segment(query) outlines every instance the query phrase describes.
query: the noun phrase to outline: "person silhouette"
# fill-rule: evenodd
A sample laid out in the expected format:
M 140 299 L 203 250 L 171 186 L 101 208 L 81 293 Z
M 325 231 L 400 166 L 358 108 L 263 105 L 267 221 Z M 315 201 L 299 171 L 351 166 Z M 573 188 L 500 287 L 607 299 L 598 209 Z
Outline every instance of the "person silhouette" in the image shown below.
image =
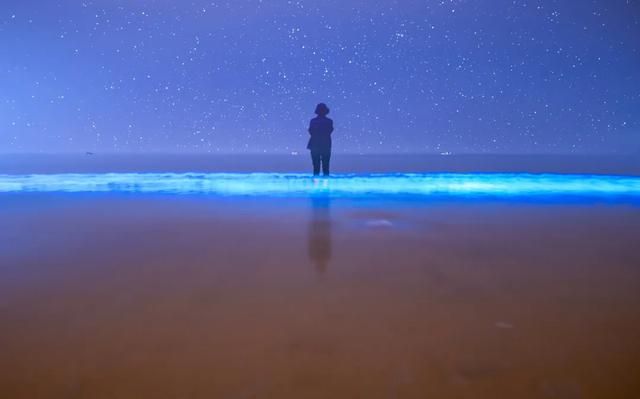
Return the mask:
M 329 166 L 332 146 L 331 135 L 334 129 L 332 120 L 326 117 L 329 112 L 329 108 L 323 103 L 316 105 L 315 114 L 318 116 L 310 120 L 309 131 L 310 137 L 306 148 L 310 150 L 312 160 L 314 177 L 319 175 L 321 166 L 324 177 L 329 175 Z

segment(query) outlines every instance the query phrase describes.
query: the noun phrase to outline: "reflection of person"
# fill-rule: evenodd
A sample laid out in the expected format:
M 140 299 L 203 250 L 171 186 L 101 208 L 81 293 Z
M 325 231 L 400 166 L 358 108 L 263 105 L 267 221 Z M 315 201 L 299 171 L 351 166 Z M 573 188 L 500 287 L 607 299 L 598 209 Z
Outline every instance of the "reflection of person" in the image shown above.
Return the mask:
M 324 176 L 329 176 L 329 165 L 331 154 L 331 145 L 332 147 L 331 134 L 333 131 L 333 121 L 325 116 L 329 113 L 329 109 L 323 102 L 316 106 L 315 112 L 318 116 L 310 121 L 309 130 L 310 138 L 306 147 L 310 150 L 313 165 L 314 175 L 319 175 L 321 166 Z
M 324 196 L 310 198 L 312 201 L 311 218 L 309 222 L 308 239 L 308 254 L 309 258 L 313 263 L 318 273 L 321 273 L 325 271 L 332 255 L 332 227 L 331 223 L 329 198 Z

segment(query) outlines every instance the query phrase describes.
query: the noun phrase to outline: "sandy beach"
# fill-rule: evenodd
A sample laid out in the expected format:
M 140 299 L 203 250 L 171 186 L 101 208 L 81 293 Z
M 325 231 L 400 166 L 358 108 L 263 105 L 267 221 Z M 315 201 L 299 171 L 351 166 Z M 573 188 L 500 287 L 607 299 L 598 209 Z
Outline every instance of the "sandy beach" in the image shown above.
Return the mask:
M 0 325 L 0 389 L 7 398 L 285 398 L 365 397 L 370 398 L 469 398 L 488 397 L 549 398 L 629 398 L 640 390 L 636 372 L 640 369 L 640 253 L 636 244 L 640 231 L 640 213 L 636 204 L 584 202 L 552 203 L 489 201 L 409 201 L 360 199 L 219 198 L 203 196 L 41 193 L 37 194 L 4 194 L 0 199 Z

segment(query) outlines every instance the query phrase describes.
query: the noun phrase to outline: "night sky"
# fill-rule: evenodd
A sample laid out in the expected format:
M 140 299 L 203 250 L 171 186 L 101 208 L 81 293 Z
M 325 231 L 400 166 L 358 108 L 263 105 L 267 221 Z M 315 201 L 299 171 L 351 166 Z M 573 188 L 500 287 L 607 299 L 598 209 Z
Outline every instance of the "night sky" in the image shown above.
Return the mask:
M 335 123 L 334 151 L 362 153 L 406 152 L 453 153 L 606 153 L 640 151 L 640 1 L 631 0 L 497 0 L 397 1 L 351 0 L 298 1 L 58 0 L 0 0 L 0 152 L 127 152 L 138 151 L 239 153 L 305 153 L 308 123 L 317 102 L 327 102 Z

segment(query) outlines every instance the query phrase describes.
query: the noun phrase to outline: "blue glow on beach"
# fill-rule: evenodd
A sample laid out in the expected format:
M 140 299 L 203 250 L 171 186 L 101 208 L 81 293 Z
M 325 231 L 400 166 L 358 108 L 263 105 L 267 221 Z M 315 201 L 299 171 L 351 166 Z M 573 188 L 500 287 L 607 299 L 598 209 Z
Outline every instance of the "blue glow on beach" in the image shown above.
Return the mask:
M 544 174 L 465 173 L 376 174 L 340 174 L 327 178 L 313 178 L 306 174 L 284 173 L 122 173 L 76 174 L 59 174 L 0 175 L 0 192 L 8 193 L 29 192 L 104 192 L 190 194 L 208 194 L 224 196 L 259 196 L 302 197 L 321 193 L 333 197 L 390 196 L 452 196 L 456 197 L 479 196 L 504 197 L 535 196 L 640 197 L 640 177 L 626 176 Z

